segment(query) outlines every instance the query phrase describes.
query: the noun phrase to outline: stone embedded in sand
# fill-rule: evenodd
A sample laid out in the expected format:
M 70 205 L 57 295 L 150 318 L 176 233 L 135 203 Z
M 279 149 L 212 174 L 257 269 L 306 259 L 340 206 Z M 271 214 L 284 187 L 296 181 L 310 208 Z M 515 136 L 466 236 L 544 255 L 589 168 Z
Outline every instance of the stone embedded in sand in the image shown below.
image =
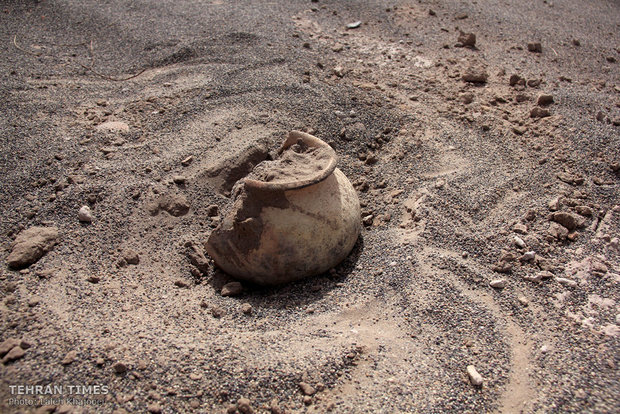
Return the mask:
M 530 117 L 533 118 L 543 118 L 547 117 L 551 115 L 549 110 L 547 109 L 536 106 L 530 111 Z
M 271 414 L 283 414 L 286 412 L 279 406 L 279 402 L 277 398 L 275 398 L 271 400 L 269 407 Z
M 465 93 L 460 96 L 460 97 L 463 104 L 467 105 L 473 102 L 474 98 L 474 94 L 470 93 Z
M 467 372 L 471 383 L 475 386 L 481 386 L 483 383 L 483 377 L 477 372 L 476 368 L 472 365 L 468 365 L 467 368 Z
M 242 313 L 246 314 L 247 315 L 251 315 L 253 310 L 252 305 L 249 303 L 244 303 L 243 305 L 242 303 L 241 309 Z
M 504 260 L 500 260 L 499 262 L 495 264 L 492 268 L 493 271 L 500 273 L 507 273 L 511 271 L 513 266 L 509 261 Z
M 527 44 L 528 51 L 535 53 L 542 53 L 542 46 L 540 42 L 531 42 Z
M 122 257 L 124 261 L 128 264 L 135 265 L 139 264 L 140 260 L 138 252 L 132 249 L 125 249 L 123 252 Z
M 91 210 L 89 206 L 83 205 L 78 212 L 78 218 L 80 222 L 85 222 L 89 223 L 93 221 L 94 219 Z
M 513 227 L 513 231 L 520 234 L 527 234 L 527 226 L 524 224 L 520 223 L 516 223 Z
M 175 286 L 181 288 L 187 288 L 189 285 L 185 280 L 181 279 L 176 279 L 174 283 Z
M 15 347 L 20 345 L 20 340 L 16 338 L 8 338 L 0 344 L 0 357 L 1 357 L 8 353 L 9 351 Z
M 506 287 L 507 283 L 506 279 L 495 279 L 497 280 L 493 280 L 488 284 L 492 287 L 496 289 L 502 289 Z
M 58 227 L 32 227 L 21 232 L 15 240 L 13 248 L 7 259 L 9 267 L 17 269 L 27 267 L 39 260 L 42 256 L 53 248 L 57 241 L 58 235 Z
M 219 209 L 218 205 L 213 204 L 208 206 L 206 212 L 208 217 L 215 217 L 219 215 Z
M 162 210 L 166 211 L 171 215 L 175 217 L 183 216 L 189 212 L 190 207 L 189 203 L 187 199 L 184 195 L 178 194 L 174 194 L 170 195 L 163 195 L 153 203 L 148 206 L 149 211 L 152 215 L 156 215 Z
M 514 74 L 510 76 L 509 81 L 509 85 L 512 86 L 520 85 L 523 86 L 525 85 L 525 79 L 521 77 L 521 76 L 517 74 Z
M 209 269 L 209 262 L 204 253 L 204 248 L 199 243 L 193 242 L 189 242 L 185 245 L 188 249 L 186 254 L 190 261 L 192 265 L 196 267 L 201 273 L 207 273 Z
M 537 273 L 540 275 L 541 279 L 548 279 L 554 277 L 553 273 L 552 273 L 549 271 L 544 271 Z
M 237 296 L 241 294 L 243 290 L 243 287 L 240 282 L 229 282 L 222 287 L 221 291 L 221 295 L 224 296 Z
M 548 232 L 552 237 L 558 240 L 565 240 L 567 237 L 569 232 L 567 228 L 556 222 L 552 222 L 549 227 Z
M 535 274 L 531 275 L 526 275 L 522 278 L 525 280 L 532 282 L 539 283 L 542 279 L 543 278 L 539 275 L 541 274 Z
M 173 216 L 178 217 L 184 215 L 189 211 L 190 207 L 189 203 L 185 196 L 181 195 L 175 195 L 168 197 L 164 198 L 160 203 L 161 208 L 166 211 Z
M 476 35 L 473 33 L 466 33 L 461 31 L 459 36 L 458 38 L 458 42 L 464 46 L 469 47 L 474 47 L 476 43 Z
M 579 227 L 583 226 L 585 220 L 581 217 L 577 215 L 567 212 L 556 212 L 551 215 L 551 219 L 556 222 L 560 224 L 564 227 L 570 231 L 572 231 Z
M 152 414 L 160 414 L 162 411 L 162 409 L 159 403 L 152 403 L 147 405 L 147 411 Z
M 115 373 L 120 374 L 125 373 L 128 369 L 128 368 L 124 363 L 120 362 L 116 362 L 112 367 Z
M 593 214 L 593 209 L 588 206 L 580 205 L 575 207 L 575 211 L 582 216 L 589 217 L 591 217 Z
M 561 205 L 560 197 L 556 197 L 548 203 L 548 206 L 549 210 L 554 211 L 560 210 L 559 209 Z
M 252 408 L 250 400 L 246 398 L 239 398 L 236 405 L 237 410 L 243 414 L 253 414 L 254 412 L 253 408 Z
M 551 104 L 555 101 L 554 100 L 553 96 L 549 94 L 539 94 L 537 98 L 537 105 L 542 106 L 546 106 Z
M 68 365 L 72 363 L 76 360 L 77 356 L 77 352 L 73 350 L 69 352 L 65 355 L 65 356 L 61 362 L 62 365 Z
M 514 236 L 514 242 L 516 246 L 520 248 L 524 248 L 526 247 L 526 243 L 518 236 Z
M 534 88 L 539 87 L 542 82 L 542 80 L 540 79 L 531 79 L 526 81 L 526 83 L 528 87 Z
M 101 131 L 118 132 L 126 133 L 129 132 L 129 127 L 126 123 L 118 121 L 109 121 L 101 124 L 96 127 L 97 131 Z
M 315 394 L 316 393 L 316 389 L 309 384 L 305 382 L 301 382 L 300 381 L 299 386 L 304 395 L 311 396 Z
M 467 82 L 474 83 L 486 83 L 488 79 L 488 75 L 486 71 L 480 68 L 470 67 L 465 72 L 462 76 L 462 79 Z
M 4 364 L 21 358 L 25 355 L 25 351 L 19 346 L 15 346 L 3 357 L 2 362 Z
M 528 251 L 524 253 L 520 259 L 522 261 L 530 261 L 535 259 L 535 251 Z
M 225 314 L 225 310 L 218 306 L 212 306 L 210 310 L 210 312 L 214 318 L 220 318 L 224 316 Z
M 568 287 L 575 287 L 577 286 L 577 282 L 573 280 L 565 278 L 556 278 L 556 281 L 561 284 Z

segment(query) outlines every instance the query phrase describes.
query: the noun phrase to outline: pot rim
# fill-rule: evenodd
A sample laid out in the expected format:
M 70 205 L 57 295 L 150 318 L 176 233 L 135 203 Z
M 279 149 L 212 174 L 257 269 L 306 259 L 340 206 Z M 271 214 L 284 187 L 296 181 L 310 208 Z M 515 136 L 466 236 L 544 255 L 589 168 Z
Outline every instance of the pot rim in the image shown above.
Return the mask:
M 284 182 L 269 182 L 247 178 L 243 179 L 244 184 L 247 189 L 278 191 L 304 188 L 322 181 L 332 174 L 336 167 L 337 163 L 337 156 L 335 150 L 325 142 L 315 136 L 299 131 L 294 130 L 289 132 L 287 138 L 278 151 L 279 154 L 300 140 L 310 147 L 323 148 L 328 148 L 330 157 L 326 164 L 326 167 L 322 169 L 316 174 L 305 179 L 301 179 Z

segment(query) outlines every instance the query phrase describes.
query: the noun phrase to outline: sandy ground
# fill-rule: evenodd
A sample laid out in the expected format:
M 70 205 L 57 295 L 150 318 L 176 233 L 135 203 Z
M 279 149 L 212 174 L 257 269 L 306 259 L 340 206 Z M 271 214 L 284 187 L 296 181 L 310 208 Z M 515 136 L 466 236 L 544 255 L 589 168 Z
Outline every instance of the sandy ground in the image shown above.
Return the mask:
M 0 174 L 0 260 L 0 349 L 0 411 L 5 412 L 311 412 L 361 413 L 442 412 L 612 412 L 620 403 L 620 314 L 618 233 L 620 226 L 620 4 L 610 0 L 505 1 L 501 0 L 455 1 L 195 1 L 46 0 L 0 2 Z M 351 256 L 329 274 L 271 289 L 244 284 L 240 296 L 221 296 L 221 287 L 231 280 L 208 263 L 200 270 L 190 263 L 188 252 L 203 252 L 202 245 L 229 205 L 225 166 L 262 159 L 293 129 L 305 130 L 330 143 L 340 156 L 339 167 L 358 188 L 365 228 Z M 32 264 L 7 266 L 17 240 L 32 248 L 31 227 L 57 228 L 41 246 L 48 251 Z M 19 393 L 12 385 L 64 386 L 60 393 Z M 466 368 L 471 364 L 483 378 L 482 386 L 474 386 Z M 80 222 L 77 211 L 89 205 L 93 222 Z

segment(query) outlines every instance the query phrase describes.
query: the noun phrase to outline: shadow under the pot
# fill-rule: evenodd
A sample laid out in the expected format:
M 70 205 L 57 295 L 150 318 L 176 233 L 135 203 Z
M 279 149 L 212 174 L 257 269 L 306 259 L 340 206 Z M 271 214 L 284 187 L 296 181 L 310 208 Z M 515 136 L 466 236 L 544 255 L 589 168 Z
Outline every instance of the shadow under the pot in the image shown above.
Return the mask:
M 274 286 L 263 286 L 241 281 L 243 288 L 243 294 L 237 297 L 240 302 L 250 303 L 255 309 L 266 308 L 276 308 L 283 309 L 293 307 L 304 307 L 321 299 L 332 290 L 337 289 L 344 283 L 355 269 L 358 261 L 364 249 L 363 233 L 360 234 L 350 254 L 339 264 L 334 268 L 327 272 L 290 283 Z M 212 276 L 207 281 L 218 293 L 226 283 L 237 280 L 216 268 Z

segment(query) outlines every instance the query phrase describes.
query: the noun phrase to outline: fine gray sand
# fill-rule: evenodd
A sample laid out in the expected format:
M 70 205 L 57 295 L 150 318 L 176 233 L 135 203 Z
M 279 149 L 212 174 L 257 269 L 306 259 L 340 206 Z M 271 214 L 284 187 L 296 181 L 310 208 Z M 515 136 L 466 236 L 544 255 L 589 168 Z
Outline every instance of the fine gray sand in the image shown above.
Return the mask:
M 455 1 L 214 1 L 26 0 L 0 3 L 0 259 L 0 413 L 263 413 L 616 412 L 620 402 L 620 190 L 620 6 L 617 0 Z M 351 255 L 331 272 L 274 289 L 236 283 L 212 265 L 202 245 L 228 208 L 233 184 L 270 156 L 291 130 L 307 131 L 334 147 L 339 166 L 359 191 L 364 229 Z M 17 394 L 15 385 L 64 386 L 61 393 Z
M 333 157 L 333 152 L 329 148 L 313 147 L 306 146 L 301 140 L 278 153 L 275 159 L 264 161 L 255 166 L 251 173 L 246 176 L 248 178 L 270 183 L 274 184 L 285 183 L 293 183 L 300 180 L 309 180 L 325 169 Z

